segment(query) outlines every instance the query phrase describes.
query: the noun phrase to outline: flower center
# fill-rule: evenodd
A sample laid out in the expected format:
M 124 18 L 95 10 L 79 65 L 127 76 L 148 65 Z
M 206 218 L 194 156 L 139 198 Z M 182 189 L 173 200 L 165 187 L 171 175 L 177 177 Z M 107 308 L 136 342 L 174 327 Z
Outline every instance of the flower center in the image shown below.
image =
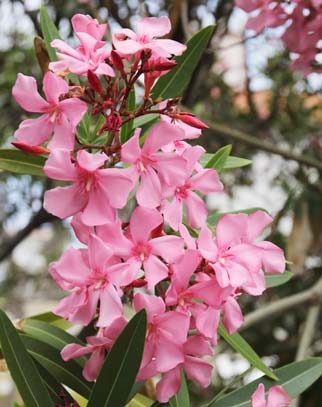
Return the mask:
M 149 256 L 151 252 L 151 248 L 149 244 L 147 243 L 139 242 L 135 247 L 133 251 L 134 256 L 138 258 L 141 262 L 144 262 Z
M 188 184 L 186 184 L 182 186 L 178 186 L 175 191 L 175 194 L 178 199 L 186 199 L 188 197 L 188 193 L 190 189 L 190 185 Z
M 50 109 L 49 116 L 50 117 L 49 119 L 51 123 L 59 123 L 60 121 L 60 117 L 61 113 L 60 108 L 56 105 L 55 104 L 51 110 Z

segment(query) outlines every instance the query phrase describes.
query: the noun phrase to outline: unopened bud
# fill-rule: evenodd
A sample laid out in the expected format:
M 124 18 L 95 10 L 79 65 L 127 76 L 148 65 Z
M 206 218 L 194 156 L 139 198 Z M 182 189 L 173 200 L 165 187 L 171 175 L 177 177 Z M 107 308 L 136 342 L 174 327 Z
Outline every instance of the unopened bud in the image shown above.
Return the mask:
M 92 71 L 88 69 L 87 76 L 89 84 L 93 90 L 100 94 L 102 93 L 102 86 L 98 76 Z
M 50 152 L 47 148 L 40 146 L 34 146 L 26 144 L 27 143 L 16 141 L 18 142 L 12 142 L 11 144 L 17 148 L 21 150 L 32 154 L 39 155 L 46 155 L 50 153 Z
M 122 59 L 118 53 L 114 50 L 112 50 L 110 56 L 110 57 L 112 64 L 116 70 L 117 69 L 120 72 L 123 77 L 126 76 Z
M 199 119 L 194 115 L 190 113 L 182 112 L 184 113 L 179 113 L 172 115 L 173 118 L 177 120 L 179 120 L 192 127 L 203 130 L 209 128 L 209 126 L 205 123 Z

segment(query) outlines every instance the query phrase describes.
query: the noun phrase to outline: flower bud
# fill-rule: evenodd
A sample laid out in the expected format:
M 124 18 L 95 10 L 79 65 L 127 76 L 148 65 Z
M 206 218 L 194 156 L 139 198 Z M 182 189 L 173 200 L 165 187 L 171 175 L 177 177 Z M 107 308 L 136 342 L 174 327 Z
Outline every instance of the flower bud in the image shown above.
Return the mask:
M 190 113 L 184 112 L 180 113 L 177 113 L 171 116 L 175 119 L 178 120 L 179 120 L 192 127 L 203 130 L 209 128 L 209 126 L 205 123 L 199 119 L 194 115 Z
M 124 70 L 124 67 L 122 59 L 118 53 L 116 51 L 112 50 L 110 56 L 110 57 L 112 64 L 116 70 L 117 69 L 120 72 L 123 77 L 127 75 L 126 74 Z
M 50 152 L 47 148 L 40 146 L 34 146 L 26 144 L 27 143 L 16 141 L 18 142 L 12 142 L 11 144 L 17 148 L 28 153 L 34 154 L 37 155 L 46 155 L 50 153 Z
M 87 76 L 89 84 L 93 90 L 100 94 L 102 93 L 102 86 L 100 81 L 97 75 L 92 72 L 94 71 L 88 70 L 87 72 Z

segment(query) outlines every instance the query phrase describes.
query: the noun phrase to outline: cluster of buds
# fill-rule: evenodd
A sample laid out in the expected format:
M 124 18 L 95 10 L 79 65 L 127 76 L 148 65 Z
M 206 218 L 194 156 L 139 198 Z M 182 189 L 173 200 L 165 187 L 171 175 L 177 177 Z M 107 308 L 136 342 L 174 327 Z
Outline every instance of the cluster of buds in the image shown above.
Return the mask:
M 87 380 L 96 380 L 106 354 L 126 324 L 125 306 L 137 311 L 146 309 L 148 320 L 145 349 L 137 381 L 162 376 L 157 385 L 157 399 L 164 403 L 179 390 L 182 369 L 187 377 L 205 387 L 211 383 L 212 365 L 204 358 L 213 354 L 213 347 L 217 342 L 217 329 L 220 320 L 231 334 L 242 325 L 243 317 L 237 299 L 245 293 L 257 296 L 265 290 L 264 273 L 282 273 L 286 265 L 282 250 L 268 241 L 257 242 L 257 238 L 272 219 L 261 210 L 251 214 L 227 214 L 220 219 L 215 232 L 207 226 L 208 211 L 203 197 L 209 193 L 222 193 L 223 187 L 216 170 L 202 168 L 200 160 L 205 151 L 200 145 L 191 146 L 186 140 L 198 138 L 207 125 L 192 114 L 178 111 L 179 98 L 161 102 L 151 97 L 151 89 L 156 79 L 175 66 L 172 56 L 184 53 L 185 46 L 169 39 L 159 39 L 171 31 L 170 20 L 166 17 L 141 19 L 137 32 L 123 30 L 113 35 L 113 51 L 106 51 L 103 37 L 108 27 L 87 16 L 77 14 L 72 19 L 72 25 L 80 44 L 75 50 L 61 40 L 53 40 L 52 45 L 57 51 L 58 61 L 51 63 L 43 81 L 44 98 L 38 93 L 35 79 L 19 74 L 12 93 L 16 100 L 26 111 L 41 113 L 38 118 L 23 120 L 15 134 L 15 146 L 30 152 L 49 155 L 43 171 L 49 178 L 69 183 L 46 192 L 44 202 L 47 211 L 62 219 L 73 216 L 71 224 L 79 241 L 86 246 L 81 249 L 70 248 L 48 268 L 51 276 L 66 294 L 54 310 L 56 314 L 74 323 L 85 326 L 92 323 L 97 331 L 96 335 L 88 337 L 86 346 L 71 344 L 62 349 L 63 360 L 90 355 L 85 365 L 84 376 Z M 157 112 L 161 119 L 146 131 L 136 128 L 123 143 L 119 132 L 130 119 Z M 86 113 L 100 124 L 94 142 L 85 144 L 77 133 L 77 128 Z M 144 96 L 134 111 L 128 111 L 128 100 L 137 82 L 143 77 L 145 86 Z M 121 217 L 120 209 L 133 207 L 126 220 Z M 80 84 L 68 82 L 71 73 L 78 76 Z

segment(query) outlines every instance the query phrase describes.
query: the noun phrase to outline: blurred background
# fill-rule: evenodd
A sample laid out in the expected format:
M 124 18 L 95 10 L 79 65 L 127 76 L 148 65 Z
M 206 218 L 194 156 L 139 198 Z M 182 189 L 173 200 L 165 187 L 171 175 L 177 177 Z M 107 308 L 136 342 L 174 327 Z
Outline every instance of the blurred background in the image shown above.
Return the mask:
M 11 98 L 11 89 L 19 72 L 41 79 L 41 72 L 35 55 L 34 38 L 41 35 L 38 15 L 40 6 L 45 3 L 62 36 L 74 44 L 69 20 L 75 12 L 88 13 L 104 21 L 108 18 L 111 31 L 120 27 L 133 27 L 139 16 L 156 16 L 168 14 L 172 22 L 171 38 L 184 42 L 203 26 L 216 23 L 214 36 L 183 98 L 183 104 L 214 125 L 202 136 L 201 143 L 211 153 L 224 145 L 233 143 L 233 154 L 253 160 L 250 166 L 222 174 L 226 192 L 207 197 L 211 211 L 227 212 L 250 207 L 264 208 L 276 219 L 268 233 L 270 239 L 284 248 L 289 262 L 288 269 L 295 274 L 288 284 L 269 290 L 259 299 L 245 297 L 242 307 L 245 314 L 264 308 L 270 303 L 310 289 L 321 279 L 322 229 L 322 185 L 320 176 L 322 169 L 322 111 L 321 104 L 322 74 L 313 73 L 305 78 L 300 73 L 289 69 L 290 54 L 283 47 L 280 29 L 268 29 L 257 35 L 246 29 L 247 15 L 230 0 L 183 0 L 163 1 L 115 0 L 85 1 L 63 0 L 43 2 L 39 0 L 0 0 L 0 146 L 10 146 L 11 138 L 24 114 Z M 76 242 L 68 223 L 59 221 L 41 208 L 44 190 L 50 188 L 49 181 L 35 177 L 13 175 L 0 171 L 0 305 L 16 318 L 50 310 L 61 294 L 47 273 L 48 263 L 58 258 L 65 247 Z M 269 365 L 275 367 L 309 355 L 322 355 L 322 322 L 320 308 L 321 292 L 312 292 L 312 296 L 296 305 L 261 319 L 249 319 L 242 333 Z M 208 398 L 250 367 L 247 362 L 233 353 L 221 341 L 216 352 L 213 387 L 201 392 L 193 386 L 191 390 L 197 406 L 204 399 Z M 15 396 L 14 388 L 6 372 L 0 374 L 0 407 L 11 406 Z M 321 379 L 301 399 L 300 406 L 322 406 Z M 258 376 L 257 371 L 249 371 L 242 380 L 246 382 Z M 303 333 L 307 327 L 314 327 L 308 342 L 303 339 Z

